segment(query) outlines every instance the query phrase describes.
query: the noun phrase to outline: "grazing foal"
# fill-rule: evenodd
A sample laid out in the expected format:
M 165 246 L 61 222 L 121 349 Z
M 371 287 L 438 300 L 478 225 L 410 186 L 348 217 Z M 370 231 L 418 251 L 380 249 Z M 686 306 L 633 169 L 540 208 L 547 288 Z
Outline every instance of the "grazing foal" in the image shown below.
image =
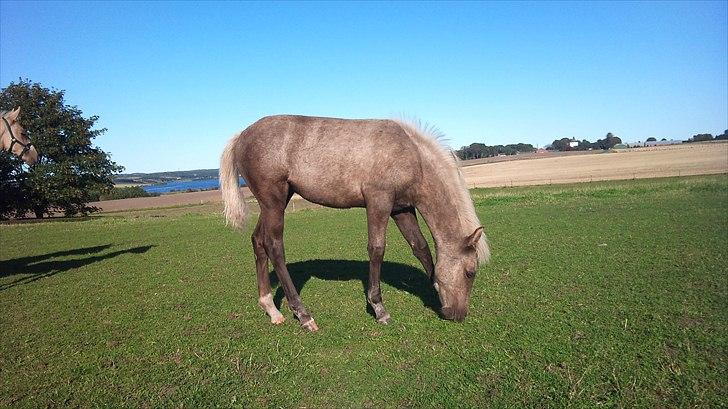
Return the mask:
M 294 192 L 312 202 L 334 208 L 366 207 L 368 229 L 369 277 L 367 298 L 379 322 L 386 323 L 391 319 L 383 305 L 380 287 L 380 275 L 385 246 L 387 219 L 392 218 L 432 280 L 442 305 L 441 313 L 444 318 L 462 321 L 468 313 L 469 298 L 478 264 L 488 261 L 489 249 L 472 202 L 453 155 L 441 147 L 432 132 L 404 122 L 392 120 L 358 120 L 282 115 L 262 118 L 231 139 L 222 154 L 220 169 L 221 190 L 228 222 L 242 230 L 248 211 L 237 178 L 242 176 L 260 205 L 260 217 L 251 238 L 255 255 L 260 305 L 275 324 L 284 322 L 283 316 L 273 303 L 268 273 L 268 259 L 272 262 L 291 308 L 303 327 L 315 332 L 319 328 L 304 306 L 287 270 L 283 243 L 284 211 Z M 422 213 L 436 244 L 436 266 L 432 260 L 430 250 L 417 222 L 415 209 Z

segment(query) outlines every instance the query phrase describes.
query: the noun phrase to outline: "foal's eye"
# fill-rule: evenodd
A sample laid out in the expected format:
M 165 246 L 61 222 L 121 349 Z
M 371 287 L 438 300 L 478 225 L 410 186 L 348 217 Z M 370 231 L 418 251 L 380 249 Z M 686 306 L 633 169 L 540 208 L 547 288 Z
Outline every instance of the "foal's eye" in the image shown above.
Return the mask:
M 474 270 L 466 270 L 465 274 L 467 278 L 471 279 L 475 277 L 476 273 L 476 271 Z

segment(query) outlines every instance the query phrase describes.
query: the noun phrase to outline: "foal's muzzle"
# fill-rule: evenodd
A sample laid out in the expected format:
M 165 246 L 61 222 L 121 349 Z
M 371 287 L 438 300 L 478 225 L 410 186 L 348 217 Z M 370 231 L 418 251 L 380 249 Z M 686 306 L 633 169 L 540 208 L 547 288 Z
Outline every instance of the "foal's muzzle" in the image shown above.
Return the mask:
M 463 322 L 468 312 L 467 308 L 463 309 L 454 308 L 450 307 L 443 307 L 441 310 L 442 317 L 448 320 L 452 320 L 458 322 Z

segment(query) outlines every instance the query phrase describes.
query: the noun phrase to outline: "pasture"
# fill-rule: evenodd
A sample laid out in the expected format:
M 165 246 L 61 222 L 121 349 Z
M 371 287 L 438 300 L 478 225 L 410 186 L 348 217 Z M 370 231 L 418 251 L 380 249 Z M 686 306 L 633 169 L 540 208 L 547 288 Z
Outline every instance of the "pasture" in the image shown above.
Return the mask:
M 367 275 L 366 224 L 364 210 L 305 209 L 287 214 L 285 235 L 286 253 L 292 276 L 307 308 L 322 329 L 314 334 L 302 329 L 284 304 L 285 324 L 273 327 L 258 306 L 253 256 L 249 236 L 226 228 L 216 206 L 184 207 L 169 211 L 129 211 L 79 220 L 0 225 L 0 405 L 16 407 L 85 406 L 355 407 L 618 406 L 727 406 L 728 397 L 728 175 L 718 175 L 528 187 L 477 189 L 470 191 L 491 243 L 493 262 L 479 269 L 466 322 L 443 321 L 437 314 L 438 301 L 419 264 L 391 221 L 382 273 L 384 302 L 393 319 L 389 326 L 378 325 L 368 310 L 363 288 Z M 284 299 L 278 288 L 275 301 Z

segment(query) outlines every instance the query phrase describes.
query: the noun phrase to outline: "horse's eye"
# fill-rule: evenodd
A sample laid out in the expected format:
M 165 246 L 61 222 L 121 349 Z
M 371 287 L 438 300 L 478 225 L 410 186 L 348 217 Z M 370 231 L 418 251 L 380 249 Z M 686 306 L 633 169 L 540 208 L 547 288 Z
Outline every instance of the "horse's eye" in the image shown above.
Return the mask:
M 466 270 L 465 274 L 467 278 L 471 279 L 475 277 L 476 273 L 476 271 L 474 270 Z

